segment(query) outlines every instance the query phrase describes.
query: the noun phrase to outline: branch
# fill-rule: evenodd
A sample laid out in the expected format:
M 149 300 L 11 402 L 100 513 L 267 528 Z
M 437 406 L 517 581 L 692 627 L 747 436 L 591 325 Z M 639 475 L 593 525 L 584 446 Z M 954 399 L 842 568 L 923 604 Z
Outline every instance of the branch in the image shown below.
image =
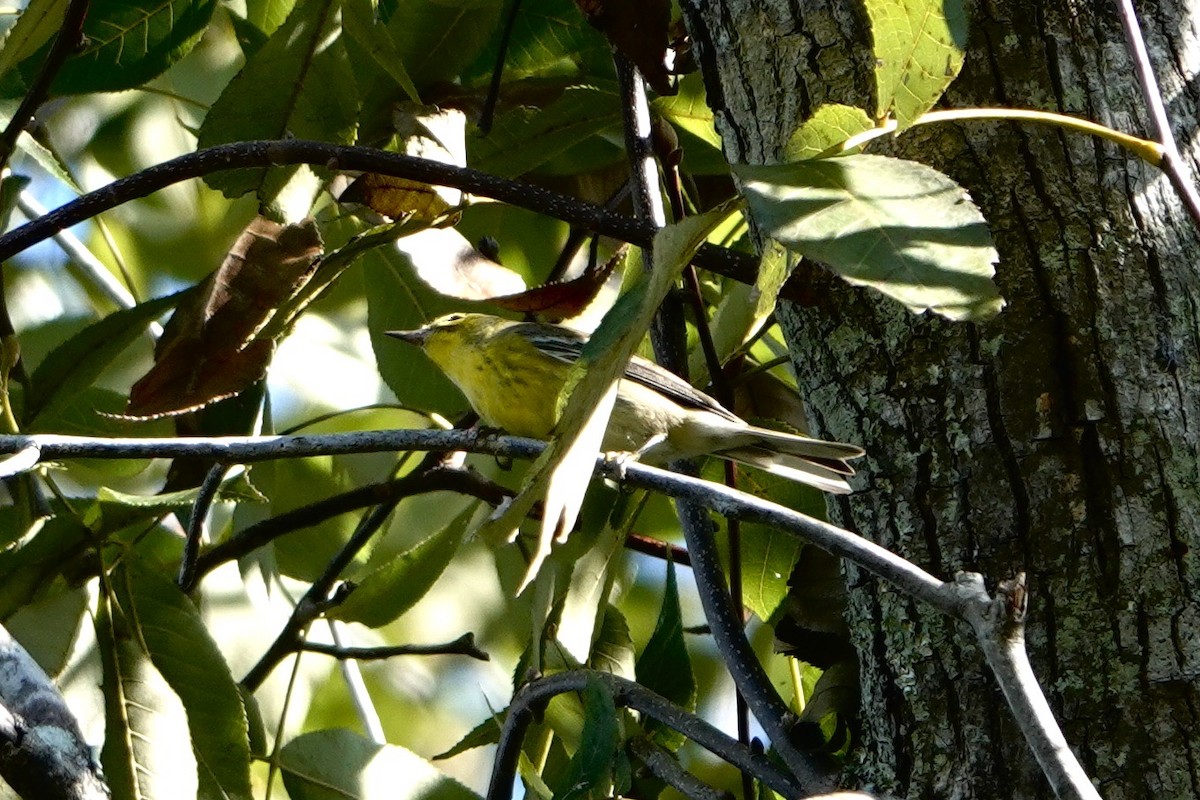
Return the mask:
M 1028 665 L 1019 628 L 997 626 L 994 603 L 1009 601 L 989 599 L 978 575 L 962 575 L 954 582 L 944 582 L 884 548 L 853 533 L 767 501 L 718 484 L 636 463 L 597 459 L 597 473 L 612 480 L 656 491 L 686 502 L 686 517 L 706 522 L 701 506 L 728 517 L 758 522 L 789 532 L 886 580 L 909 595 L 970 624 L 1026 736 L 1054 787 L 1068 786 L 1067 797 L 1092 798 L 1084 774 L 1070 752 Z M 226 437 L 206 439 L 154 439 L 126 440 L 50 435 L 0 436 L 0 453 L 13 453 L 35 464 L 38 458 L 144 458 L 194 455 L 229 461 L 256 461 L 276 458 L 390 450 L 462 450 L 529 459 L 537 457 L 544 445 L 532 440 L 460 430 L 391 431 L 288 437 Z M 694 572 L 717 570 L 711 536 L 706 533 L 688 542 Z M 722 614 L 733 615 L 727 591 L 706 591 L 702 596 L 710 623 L 719 618 L 708 607 L 719 600 L 726 607 Z
M 785 797 L 804 796 L 794 779 L 760 753 L 756 753 L 727 736 L 703 720 L 638 684 L 605 672 L 581 669 L 544 677 L 525 684 L 514 697 L 502 727 L 487 796 L 488 800 L 510 800 L 523 736 L 537 709 L 559 694 L 584 690 L 589 680 L 604 684 L 612 694 L 617 705 L 633 708 L 675 730 L 739 769 L 752 775 L 774 791 Z
M 473 633 L 469 632 L 452 641 L 443 644 L 386 646 L 378 647 L 344 647 L 313 642 L 303 642 L 296 649 L 300 651 L 317 653 L 343 660 L 379 660 L 408 655 L 463 655 L 483 661 L 490 661 L 490 655 L 476 646 Z
M 109 791 L 73 716 L 50 679 L 21 645 L 14 640 L 4 628 L 0 626 L 0 775 L 19 796 L 30 800 L 108 800 Z
M 650 222 L 635 220 L 583 201 L 521 182 L 421 158 L 363 147 L 341 146 L 299 139 L 295 140 L 241 142 L 204 149 L 158 164 L 84 195 L 67 204 L 0 237 L 0 262 L 6 261 L 27 248 L 96 215 L 179 182 L 217 172 L 242 168 L 304 164 L 316 165 L 330 170 L 371 172 L 455 188 L 534 211 L 607 236 L 640 245 L 649 245 L 656 230 Z M 694 260 L 698 266 L 745 283 L 754 283 L 758 260 L 749 255 L 708 244 L 701 247 Z M 802 295 L 797 284 L 789 290 L 786 284 L 782 295 L 796 300 Z
M 349 490 L 250 525 L 200 554 L 197 558 L 189 579 L 181 584 L 185 591 L 191 591 L 204 576 L 222 564 L 242 557 L 284 535 L 316 525 L 324 521 L 351 511 L 400 499 L 414 493 L 412 485 L 406 476 Z M 512 493 L 467 469 L 443 468 L 428 472 L 429 481 L 422 492 L 450 491 L 479 498 L 495 506 Z
M 470 430 L 397 430 L 317 435 L 118 439 L 47 434 L 0 436 L 0 454 L 17 454 L 0 463 L 0 476 L 15 458 L 28 463 L 29 470 L 40 461 L 78 458 L 129 459 L 199 457 L 229 463 L 250 463 L 281 458 L 407 450 L 462 451 L 534 460 L 544 448 L 543 442 Z M 962 616 L 962 600 L 945 583 L 889 551 L 853 533 L 767 501 L 721 485 L 642 464 L 613 459 L 597 459 L 598 473 L 612 480 L 693 501 L 729 517 L 761 522 L 797 535 L 892 582 L 902 590 L 950 615 Z
M 645 736 L 631 738 L 627 745 L 629 752 L 646 766 L 651 773 L 672 787 L 689 800 L 729 800 L 731 794 L 713 788 L 686 771 L 674 755 Z
M 1078 800 L 1100 800 L 1100 796 L 1071 750 L 1036 679 L 1025 648 L 1024 621 L 1026 610 L 1025 577 L 1023 573 L 1012 580 L 1001 583 L 995 598 L 988 597 L 981 575 L 972 573 L 958 575 L 955 586 L 964 603 L 964 617 L 974 630 L 978 643 L 1006 698 L 1015 719 L 1058 798 Z

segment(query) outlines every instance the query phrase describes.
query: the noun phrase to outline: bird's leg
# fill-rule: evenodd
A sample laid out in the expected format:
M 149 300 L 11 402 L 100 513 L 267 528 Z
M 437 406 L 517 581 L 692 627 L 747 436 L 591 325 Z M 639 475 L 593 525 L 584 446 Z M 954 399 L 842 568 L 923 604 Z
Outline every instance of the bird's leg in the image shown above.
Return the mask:
M 618 480 L 623 481 L 625 477 L 627 463 L 639 461 L 641 457 L 654 447 L 666 440 L 667 436 L 664 432 L 651 437 L 635 451 L 610 451 L 605 454 L 606 459 L 614 463 Z

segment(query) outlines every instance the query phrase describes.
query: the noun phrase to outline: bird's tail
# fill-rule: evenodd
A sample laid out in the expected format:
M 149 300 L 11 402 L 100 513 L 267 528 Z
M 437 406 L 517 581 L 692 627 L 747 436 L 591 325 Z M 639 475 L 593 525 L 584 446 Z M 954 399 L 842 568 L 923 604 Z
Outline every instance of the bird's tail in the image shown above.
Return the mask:
M 824 491 L 842 494 L 852 491 L 846 479 L 854 474 L 854 470 L 846 461 L 864 454 L 862 449 L 854 445 L 817 439 L 763 428 L 751 427 L 755 440 L 752 444 L 738 446 L 718 453 L 723 457 L 784 477 L 813 486 Z

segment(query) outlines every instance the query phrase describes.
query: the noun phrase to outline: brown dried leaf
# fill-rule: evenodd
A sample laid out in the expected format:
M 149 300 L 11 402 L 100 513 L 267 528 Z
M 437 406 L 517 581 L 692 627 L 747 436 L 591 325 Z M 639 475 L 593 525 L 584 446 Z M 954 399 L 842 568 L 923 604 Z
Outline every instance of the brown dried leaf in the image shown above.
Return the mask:
M 671 0 L 576 0 L 577 5 L 592 26 L 603 32 L 612 45 L 635 65 L 652 88 L 660 95 L 675 95 L 676 89 L 672 84 L 665 60 L 667 49 L 671 39 Z
M 155 365 L 132 387 L 127 415 L 136 418 L 152 418 L 189 412 L 239 392 L 264 376 L 275 345 L 274 340 L 254 337 L 270 320 L 275 311 L 305 284 L 324 249 L 314 220 L 283 226 L 260 216 L 251 222 L 232 246 L 221 266 L 203 282 L 190 301 L 177 307 L 155 349 Z
M 367 173 L 354 180 L 339 197 L 339 202 L 351 202 L 363 204 L 376 212 L 395 220 L 410 216 L 419 219 L 431 221 L 439 217 L 451 208 L 450 204 L 429 184 L 398 177 Z
M 624 246 L 606 261 L 590 268 L 578 277 L 567 281 L 551 283 L 515 294 L 490 298 L 491 304 L 511 311 L 534 315 L 539 321 L 555 323 L 578 316 L 590 305 L 606 282 L 618 263 L 625 257 L 628 247 Z

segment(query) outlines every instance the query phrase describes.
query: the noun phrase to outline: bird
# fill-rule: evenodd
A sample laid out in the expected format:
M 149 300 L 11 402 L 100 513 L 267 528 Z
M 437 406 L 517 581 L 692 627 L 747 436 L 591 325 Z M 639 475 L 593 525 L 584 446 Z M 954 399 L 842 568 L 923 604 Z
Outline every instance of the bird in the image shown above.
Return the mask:
M 747 465 L 833 493 L 844 494 L 852 491 L 847 479 L 855 473 L 847 461 L 865 455 L 861 447 L 751 425 L 673 373 L 641 357 L 632 356 L 618 385 L 616 400 L 602 445 L 605 451 L 625 453 L 648 465 L 712 455 Z M 518 322 L 483 313 L 450 313 L 413 330 L 385 331 L 386 335 L 417 346 L 457 386 L 485 425 L 505 430 L 512 435 L 547 440 L 553 435 L 559 412 L 558 397 L 573 364 L 581 355 L 588 336 L 566 326 L 535 322 Z

